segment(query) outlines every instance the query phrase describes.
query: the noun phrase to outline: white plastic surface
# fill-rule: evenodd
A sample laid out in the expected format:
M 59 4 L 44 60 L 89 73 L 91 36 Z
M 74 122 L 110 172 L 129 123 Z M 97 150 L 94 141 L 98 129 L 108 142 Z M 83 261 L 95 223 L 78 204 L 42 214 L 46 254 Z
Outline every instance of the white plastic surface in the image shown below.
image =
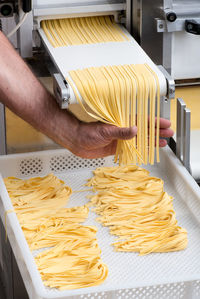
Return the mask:
M 172 61 L 171 74 L 174 79 L 183 79 L 200 78 L 200 67 L 199 58 L 200 40 L 199 36 L 185 32 L 174 32 L 172 38 Z
M 7 214 L 7 233 L 20 270 L 30 298 L 36 299 L 65 298 L 69 297 L 74 299 L 87 298 L 132 298 L 136 299 L 141 298 L 177 298 L 199 298 L 200 294 L 200 284 L 196 281 L 200 279 L 200 226 L 199 222 L 200 216 L 200 189 L 193 179 L 174 155 L 169 148 L 161 150 L 161 163 L 157 165 L 145 167 L 151 171 L 151 175 L 164 179 L 165 185 L 165 190 L 175 198 L 174 203 L 174 208 L 176 212 L 179 225 L 187 229 L 189 242 L 188 248 L 184 251 L 158 254 L 158 253 L 141 257 L 136 253 L 117 253 L 113 251 L 111 244 L 113 238 L 108 234 L 108 229 L 95 222 L 95 214 L 90 211 L 89 218 L 85 224 L 95 224 L 98 228 L 97 238 L 102 251 L 102 259 L 108 265 L 109 271 L 109 276 L 101 286 L 69 291 L 60 291 L 44 287 L 32 255 L 29 249 L 17 219 L 15 213 L 11 213 Z M 4 177 L 9 176 L 26 177 L 42 175 L 52 172 L 60 178 L 64 179 L 74 190 L 80 190 L 87 179 L 92 175 L 91 170 L 103 165 L 113 165 L 112 158 L 92 160 L 87 160 L 75 157 L 66 150 L 49 151 L 14 155 L 0 157 L 0 171 Z M 3 223 L 5 223 L 5 211 L 12 209 L 12 206 L 1 177 L 0 180 L 0 212 Z M 86 201 L 85 197 L 89 192 L 82 193 L 74 193 L 70 200 L 69 206 L 83 205 Z
M 73 46 L 67 46 L 55 48 L 51 45 L 42 29 L 38 30 L 43 41 L 52 59 L 57 67 L 64 78 L 69 77 L 69 71 L 79 69 L 90 67 L 95 67 L 111 65 L 136 64 L 140 64 L 147 63 L 156 73 L 158 77 L 160 85 L 161 95 L 165 96 L 167 92 L 166 80 L 164 76 L 158 68 L 149 57 L 138 44 L 132 36 L 127 32 L 125 28 L 121 26 L 121 27 L 128 37 L 129 37 L 130 41 L 120 42 L 114 42 L 94 44 L 89 44 Z M 75 99 L 75 95 L 73 98 Z

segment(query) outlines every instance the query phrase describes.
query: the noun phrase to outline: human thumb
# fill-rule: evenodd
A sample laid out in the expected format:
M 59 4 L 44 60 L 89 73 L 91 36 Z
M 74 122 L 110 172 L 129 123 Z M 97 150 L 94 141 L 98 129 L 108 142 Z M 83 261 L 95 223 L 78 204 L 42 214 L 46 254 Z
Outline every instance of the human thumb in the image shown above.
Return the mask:
M 137 132 L 137 128 L 136 126 L 130 127 L 125 127 L 121 128 L 116 126 L 109 126 L 106 131 L 106 136 L 103 137 L 107 138 L 116 139 L 127 140 L 132 138 L 136 136 Z

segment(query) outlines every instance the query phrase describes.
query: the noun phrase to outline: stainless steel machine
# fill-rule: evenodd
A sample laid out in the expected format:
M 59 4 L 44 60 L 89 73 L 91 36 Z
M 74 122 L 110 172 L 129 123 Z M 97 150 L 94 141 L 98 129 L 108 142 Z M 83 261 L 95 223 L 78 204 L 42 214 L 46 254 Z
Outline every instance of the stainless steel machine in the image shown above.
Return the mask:
M 161 64 L 168 72 L 175 81 L 177 86 L 191 86 L 200 84 L 200 67 L 199 58 L 200 36 L 200 2 L 196 0 L 189 1 L 185 0 L 159 0 L 151 2 L 144 0 L 140 0 L 138 1 L 133 1 L 133 21 L 132 32 L 145 51 L 153 60 L 157 64 Z M 191 131 L 191 140 L 190 138 L 184 141 L 182 139 L 182 145 L 179 144 L 180 128 L 185 127 L 180 121 L 181 116 L 180 112 L 177 116 L 177 148 L 177 154 L 180 158 L 180 147 L 184 147 L 189 142 L 191 150 L 190 157 L 190 169 L 193 176 L 197 181 L 200 181 L 200 161 L 198 157 L 198 151 L 199 145 L 198 141 L 200 137 L 200 130 Z
M 141 0 L 137 1 L 133 1 L 133 33 L 138 39 L 142 47 L 153 60 L 157 64 L 161 64 L 171 75 L 174 80 L 188 80 L 195 79 L 194 82 L 199 81 L 200 73 L 200 65 L 198 62 L 200 42 L 200 2 L 197 0 L 158 0 L 151 2 L 147 0 Z
M 200 2 L 193 0 L 188 1 L 184 0 L 157 0 L 153 1 L 145 0 L 71 0 L 34 0 L 32 1 L 0 1 L 0 17 L 3 23 L 6 19 L 8 24 L 13 16 L 17 23 L 24 19 L 18 30 L 16 37 L 15 44 L 23 58 L 32 57 L 37 51 L 43 49 L 44 56 L 49 57 L 50 70 L 54 78 L 54 91 L 56 99 L 62 109 L 66 109 L 73 100 L 74 96 L 70 89 L 68 84 L 65 79 L 65 74 L 54 51 L 49 47 L 47 42 L 40 27 L 40 22 L 45 19 L 60 18 L 76 16 L 103 15 L 108 14 L 114 15 L 117 22 L 126 28 L 126 29 L 138 42 L 144 51 L 145 59 L 152 59 L 155 64 L 159 66 L 159 71 L 162 77 L 164 84 L 164 91 L 161 98 L 161 116 L 170 118 L 170 101 L 174 98 L 175 92 L 175 85 L 174 80 L 192 80 L 196 82 L 200 79 L 200 63 L 197 63 L 199 55 L 200 39 Z M 5 243 L 5 232 L 1 224 L 1 252 L 0 257 L 4 275 L 6 272 L 6 292 L 9 299 L 25 298 L 25 292 L 22 286 L 17 284 L 16 279 L 19 275 L 15 261 L 8 243 Z M 176 153 L 186 168 L 190 171 L 190 112 L 185 106 L 181 99 L 178 101 L 177 134 L 177 140 Z M 0 104 L 0 154 L 6 154 L 6 136 L 4 107 Z

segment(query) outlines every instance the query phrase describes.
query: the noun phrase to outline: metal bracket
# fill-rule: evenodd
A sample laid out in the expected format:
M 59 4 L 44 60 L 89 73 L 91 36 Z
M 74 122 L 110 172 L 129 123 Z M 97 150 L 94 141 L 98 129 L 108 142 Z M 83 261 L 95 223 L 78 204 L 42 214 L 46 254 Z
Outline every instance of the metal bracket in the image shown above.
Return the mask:
M 67 82 L 64 80 L 60 73 L 55 73 L 57 74 L 53 74 L 53 88 L 56 99 L 61 109 L 67 109 L 70 103 L 70 94 Z
M 171 76 L 162 65 L 159 65 L 158 67 L 161 72 L 162 72 L 166 79 L 167 83 L 167 93 L 166 97 L 169 99 L 174 99 L 175 97 L 175 82 L 173 78 Z
M 157 32 L 159 33 L 162 32 L 167 32 L 167 30 L 166 21 L 158 18 L 155 18 Z
M 158 18 L 155 18 L 157 32 L 166 32 L 170 33 L 180 31 L 187 31 L 194 34 L 199 34 L 199 30 L 200 19 L 199 15 L 200 11 L 200 7 L 199 3 L 196 7 L 192 6 L 191 7 L 187 6 L 187 8 L 179 6 L 174 10 L 171 8 L 173 7 L 169 8 L 162 9 L 162 16 Z
M 160 102 L 160 116 L 167 119 L 170 119 L 170 113 L 171 107 L 170 109 L 171 104 L 171 102 L 170 100 L 175 98 L 175 83 L 171 76 L 169 74 L 165 69 L 163 66 L 159 65 L 158 67 L 161 72 L 162 72 L 165 77 L 167 85 L 167 92 L 166 96 L 161 97 Z
M 176 154 L 177 156 L 189 172 L 191 173 L 190 160 L 190 134 L 191 112 L 190 110 L 186 108 L 186 106 L 184 102 L 181 98 L 177 98 L 177 128 L 176 139 L 177 137 L 176 143 L 177 141 L 176 150 Z

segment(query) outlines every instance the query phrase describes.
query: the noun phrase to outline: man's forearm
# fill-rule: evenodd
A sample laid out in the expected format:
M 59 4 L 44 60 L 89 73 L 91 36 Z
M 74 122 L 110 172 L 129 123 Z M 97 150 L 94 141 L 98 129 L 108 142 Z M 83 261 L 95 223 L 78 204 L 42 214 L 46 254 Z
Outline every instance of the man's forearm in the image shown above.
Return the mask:
M 59 125 L 63 123 L 63 119 L 67 126 L 66 129 L 69 135 L 63 133 L 63 143 L 66 147 L 71 141 L 70 136 L 76 128 L 78 120 L 66 111 L 62 111 L 58 106 L 53 97 L 41 84 L 33 74 L 12 46 L 4 35 L 0 31 L 0 101 L 16 114 L 39 130 L 55 140 L 57 136 L 61 136 L 63 128 Z M 61 143 L 59 139 L 59 143 Z

